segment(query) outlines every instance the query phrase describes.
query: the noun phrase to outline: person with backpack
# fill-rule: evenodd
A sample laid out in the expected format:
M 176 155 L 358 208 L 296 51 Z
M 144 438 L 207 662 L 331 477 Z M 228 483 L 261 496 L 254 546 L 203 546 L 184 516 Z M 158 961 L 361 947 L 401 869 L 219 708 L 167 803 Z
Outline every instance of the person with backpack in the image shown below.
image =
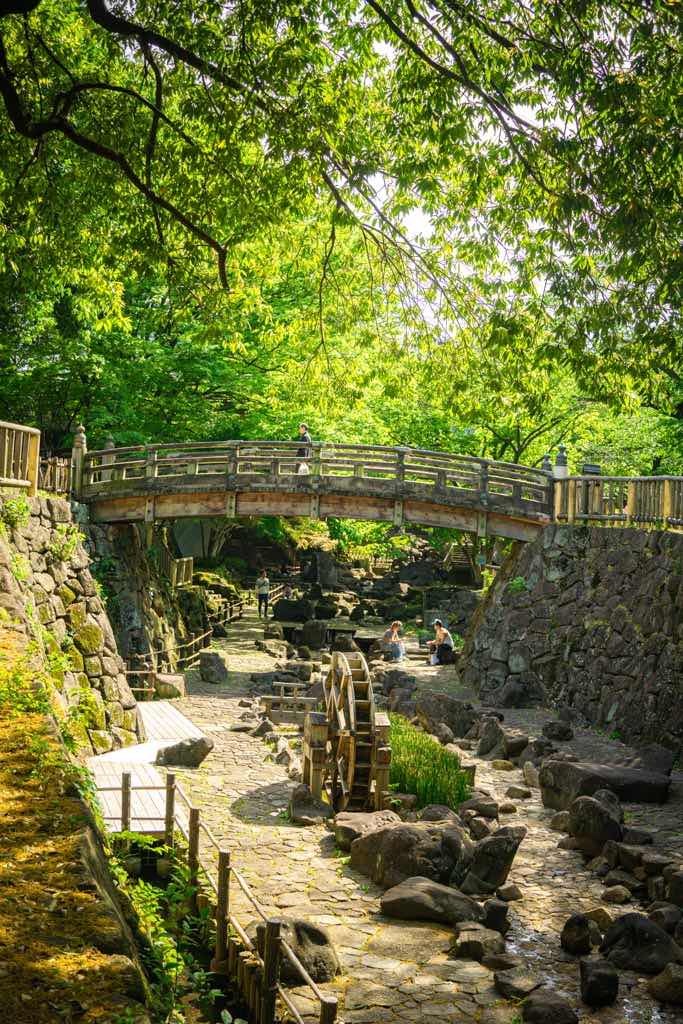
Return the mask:
M 261 611 L 263 607 L 263 616 L 266 620 L 268 616 L 268 608 L 270 588 L 270 582 L 265 569 L 266 568 L 262 568 L 256 582 L 256 591 L 258 603 L 258 617 L 261 618 Z

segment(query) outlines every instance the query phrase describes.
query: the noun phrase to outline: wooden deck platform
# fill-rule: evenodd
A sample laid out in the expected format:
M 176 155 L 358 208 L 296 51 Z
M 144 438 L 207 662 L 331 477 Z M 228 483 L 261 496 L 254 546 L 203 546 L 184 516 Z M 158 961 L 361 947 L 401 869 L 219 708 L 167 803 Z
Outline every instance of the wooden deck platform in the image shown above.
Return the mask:
M 131 772 L 131 831 L 154 835 L 163 835 L 165 812 L 165 774 L 153 765 L 158 752 L 163 747 L 186 738 L 197 738 L 204 734 L 169 701 L 154 701 L 138 705 L 147 735 L 146 742 L 89 758 L 88 766 L 93 773 L 106 827 L 111 831 L 119 831 L 121 827 L 122 801 L 120 786 L 123 772 Z M 181 826 L 187 830 L 188 824 L 187 812 L 181 801 L 176 802 L 176 816 Z M 157 789 L 141 789 L 137 787 L 160 787 Z

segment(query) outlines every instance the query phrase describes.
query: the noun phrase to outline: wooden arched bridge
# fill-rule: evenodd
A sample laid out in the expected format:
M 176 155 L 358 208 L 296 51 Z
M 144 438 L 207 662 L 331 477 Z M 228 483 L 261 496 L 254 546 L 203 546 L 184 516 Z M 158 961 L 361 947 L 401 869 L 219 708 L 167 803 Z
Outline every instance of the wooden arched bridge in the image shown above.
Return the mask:
M 454 528 L 474 533 L 530 541 L 550 521 L 683 529 L 683 477 L 554 476 L 552 471 L 454 454 L 402 447 L 312 443 L 300 457 L 301 442 L 235 441 L 150 445 L 124 448 L 108 447 L 88 453 L 84 429 L 78 427 L 71 460 L 39 460 L 39 431 L 0 421 L 0 490 L 16 488 L 35 494 L 38 488 L 64 493 L 88 504 L 94 522 L 153 522 L 165 519 L 272 515 L 351 518 Z
M 408 448 L 316 443 L 306 446 L 306 457 L 299 456 L 300 442 L 248 441 L 151 445 L 86 452 L 81 435 L 75 449 L 73 490 L 89 506 L 94 522 L 148 522 L 185 517 L 283 516 L 338 517 L 384 521 L 399 525 L 410 522 L 529 540 L 552 519 L 552 475 L 541 470 L 457 455 Z

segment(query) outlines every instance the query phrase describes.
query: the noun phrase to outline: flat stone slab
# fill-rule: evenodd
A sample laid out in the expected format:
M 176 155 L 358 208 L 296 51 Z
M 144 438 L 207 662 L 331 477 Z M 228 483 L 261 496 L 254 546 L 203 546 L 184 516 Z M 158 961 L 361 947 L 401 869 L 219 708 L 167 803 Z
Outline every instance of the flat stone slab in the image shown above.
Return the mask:
M 547 760 L 541 767 L 539 776 L 543 805 L 562 811 L 568 808 L 578 796 L 592 796 L 598 789 L 610 789 L 623 801 L 633 803 L 663 803 L 667 800 L 670 784 L 670 777 L 652 771 L 619 766 Z

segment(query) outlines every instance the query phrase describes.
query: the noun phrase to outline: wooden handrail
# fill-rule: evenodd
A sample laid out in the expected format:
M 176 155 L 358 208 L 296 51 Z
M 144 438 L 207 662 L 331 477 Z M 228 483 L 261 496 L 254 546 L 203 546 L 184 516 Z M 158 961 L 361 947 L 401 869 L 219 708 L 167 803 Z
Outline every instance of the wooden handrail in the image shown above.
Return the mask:
M 27 492 L 30 497 L 36 496 L 38 488 L 40 457 L 40 433 L 38 429 L 0 420 L 0 486 Z
M 631 525 L 639 527 L 654 527 L 680 530 L 683 526 L 683 476 L 645 476 L 639 477 L 583 475 L 569 477 L 556 481 L 555 504 L 555 521 L 570 523 L 591 523 L 597 525 Z
M 303 1020 L 296 1007 L 277 980 L 278 971 L 272 957 L 286 956 L 299 975 L 302 984 L 306 985 L 320 1003 L 319 1024 L 333 1024 L 337 1016 L 337 998 L 322 991 L 280 933 L 279 922 L 269 918 L 241 874 L 231 862 L 230 852 L 222 846 L 205 823 L 201 821 L 200 810 L 193 805 L 171 772 L 163 785 L 133 785 L 131 771 L 122 771 L 120 786 L 97 787 L 100 793 L 121 792 L 121 818 L 106 816 L 105 820 L 118 822 L 121 831 L 130 832 L 131 819 L 150 823 L 163 822 L 166 845 L 173 845 L 173 830 L 178 829 L 188 841 L 187 857 L 191 880 L 198 880 L 200 870 L 216 896 L 216 953 L 211 969 L 226 974 L 238 958 L 238 945 L 249 951 L 261 969 L 255 985 L 238 970 L 234 972 L 245 1001 L 263 1024 L 275 1024 L 275 1008 L 273 993 L 275 989 L 295 1018 L 303 1024 Z M 230 908 L 230 883 L 233 878 L 266 926 L 266 934 L 276 938 L 275 947 L 270 944 L 256 948 Z M 166 791 L 165 816 L 141 816 L 132 812 L 133 793 L 148 791 Z M 219 855 L 216 880 L 202 858 L 199 843 L 200 832 L 204 834 Z M 177 813 L 176 797 L 183 799 L 189 811 L 189 829 L 185 828 Z M 238 942 L 227 933 L 227 924 L 236 932 Z M 264 1004 L 267 1011 L 265 1016 L 260 1012 Z

